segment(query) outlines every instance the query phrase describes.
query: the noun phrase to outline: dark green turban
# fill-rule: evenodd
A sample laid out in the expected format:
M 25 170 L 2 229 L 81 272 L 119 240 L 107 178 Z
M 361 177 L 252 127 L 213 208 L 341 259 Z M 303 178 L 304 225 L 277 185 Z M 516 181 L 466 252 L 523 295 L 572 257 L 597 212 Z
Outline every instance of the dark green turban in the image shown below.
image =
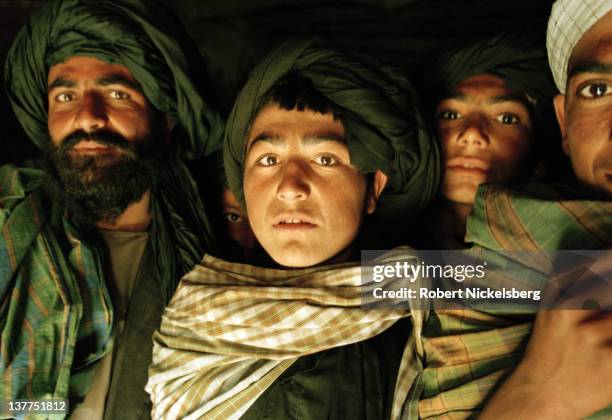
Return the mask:
M 319 92 L 341 111 L 352 163 L 363 173 L 373 173 L 380 168 L 388 177 L 388 182 L 373 216 L 378 225 L 388 227 L 397 233 L 404 227 L 430 202 L 436 191 L 439 179 L 439 158 L 437 146 L 424 126 L 413 89 L 401 72 L 383 66 L 368 59 L 355 57 L 327 48 L 319 39 L 289 41 L 274 50 L 252 71 L 234 106 L 228 119 L 224 144 L 224 160 L 229 186 L 243 204 L 243 165 L 249 125 L 267 92 L 281 79 L 290 72 L 310 81 L 315 90 Z
M 500 77 L 512 92 L 524 96 L 535 128 L 536 145 L 542 146 L 545 142 L 559 149 L 558 130 L 555 126 L 555 119 L 552 106 L 552 99 L 557 91 L 549 69 L 544 36 L 529 30 L 519 32 L 506 32 L 484 40 L 451 50 L 437 57 L 427 67 L 422 97 L 429 102 L 427 107 L 433 110 L 439 101 L 448 96 L 457 84 L 471 77 L 485 73 Z M 430 117 L 434 117 L 432 111 Z
M 111 64 L 125 65 L 141 86 L 147 98 L 155 108 L 176 122 L 173 132 L 173 148 L 159 174 L 158 184 L 153 191 L 153 222 L 151 228 L 152 245 L 162 289 L 170 296 L 175 282 L 200 259 L 204 251 L 209 251 L 214 245 L 214 239 L 194 182 L 183 160 L 200 158 L 220 148 L 223 129 L 221 119 L 203 98 L 204 85 L 195 81 L 202 79 L 206 73 L 197 49 L 187 36 L 177 18 L 162 4 L 151 1 L 123 0 L 84 0 L 80 1 L 50 1 L 40 8 L 18 34 L 8 55 L 5 66 L 6 89 L 17 118 L 32 141 L 43 149 L 50 140 L 47 128 L 47 77 L 50 67 L 76 55 L 94 57 Z

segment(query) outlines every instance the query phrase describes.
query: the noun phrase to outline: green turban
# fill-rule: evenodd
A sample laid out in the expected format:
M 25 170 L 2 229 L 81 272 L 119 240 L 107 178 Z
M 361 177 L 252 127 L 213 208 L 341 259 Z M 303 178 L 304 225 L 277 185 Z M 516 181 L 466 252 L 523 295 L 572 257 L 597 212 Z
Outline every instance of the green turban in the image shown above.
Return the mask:
M 385 228 L 399 240 L 405 242 L 408 224 L 423 209 L 427 206 L 438 188 L 439 176 L 439 152 L 433 138 L 425 128 L 413 88 L 402 72 L 384 66 L 367 58 L 348 55 L 328 48 L 318 39 L 288 41 L 273 51 L 252 71 L 233 108 L 227 122 L 224 144 L 224 159 L 227 178 L 230 187 L 244 206 L 243 183 L 243 167 L 249 125 L 267 92 L 281 79 L 290 72 L 309 81 L 313 87 L 338 108 L 342 110 L 343 122 L 352 163 L 364 174 L 382 170 L 388 177 L 388 182 L 371 219 L 374 225 Z
M 552 98 L 557 93 L 548 64 L 544 40 L 544 35 L 540 36 L 529 30 L 518 32 L 506 32 L 484 40 L 451 50 L 437 57 L 426 67 L 423 97 L 430 101 L 427 108 L 434 109 L 437 103 L 449 95 L 457 84 L 471 77 L 485 73 L 494 75 L 504 80 L 507 87 L 515 94 L 523 95 L 533 120 L 535 130 L 536 148 L 546 148 L 548 152 L 559 149 L 558 129 L 555 125 L 555 118 L 552 106 Z
M 152 105 L 176 123 L 173 129 L 173 150 L 160 170 L 158 183 L 153 190 L 153 220 L 150 231 L 160 285 L 169 299 L 178 279 L 200 259 L 203 253 L 214 247 L 214 238 L 194 181 L 182 159 L 198 159 L 220 148 L 223 126 L 219 116 L 202 97 L 205 86 L 196 82 L 206 74 L 196 46 L 189 39 L 175 16 L 164 5 L 150 1 L 122 0 L 49 1 L 35 13 L 17 36 L 7 56 L 5 67 L 6 90 L 16 115 L 27 134 L 36 145 L 43 149 L 50 140 L 47 128 L 47 78 L 50 67 L 76 55 L 93 57 L 108 63 L 125 65 L 141 86 L 145 95 Z

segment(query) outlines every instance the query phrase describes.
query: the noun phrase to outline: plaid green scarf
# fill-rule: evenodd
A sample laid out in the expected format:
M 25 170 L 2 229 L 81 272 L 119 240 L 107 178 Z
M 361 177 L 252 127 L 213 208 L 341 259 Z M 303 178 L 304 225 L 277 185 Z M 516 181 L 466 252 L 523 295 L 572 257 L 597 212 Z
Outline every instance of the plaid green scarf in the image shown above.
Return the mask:
M 173 299 L 165 311 L 160 329 L 154 336 L 154 353 L 147 390 L 152 395 L 154 418 L 239 418 L 248 408 L 298 357 L 365 340 L 384 331 L 400 318 L 408 315 L 408 311 L 397 309 L 361 309 L 362 267 L 353 263 L 296 270 L 265 269 L 247 265 L 225 262 L 206 255 L 200 264 L 183 278 Z
M 410 364 L 412 388 L 403 409 L 403 418 L 464 418 L 476 415 L 487 400 L 521 359 L 530 334 L 535 313 L 519 314 L 500 311 L 465 310 L 438 310 L 417 315 L 424 324 L 422 330 L 415 329 L 416 341 L 412 353 L 406 355 L 406 364 Z M 466 240 L 475 244 L 468 252 L 482 259 L 504 261 L 503 251 L 521 250 L 530 252 L 525 260 L 505 262 L 538 269 L 531 278 L 544 284 L 549 277 L 542 270 L 548 252 L 566 249 L 602 249 L 612 245 L 612 202 L 579 200 L 574 190 L 564 187 L 553 188 L 542 184 L 530 184 L 519 190 L 509 191 L 495 186 L 481 187 L 474 206 L 474 211 L 468 220 Z M 609 416 L 612 412 L 610 407 L 598 415 Z
M 0 167 L 0 295 L 1 299 L 0 312 L 1 337 L 0 354 L 2 361 L 0 399 L 31 398 L 71 398 L 71 403 L 83 398 L 94 370 L 95 364 L 112 346 L 111 338 L 113 318 L 111 300 L 105 285 L 102 263 L 95 236 L 86 238 L 61 215 L 61 210 L 48 199 L 39 187 L 43 172 L 34 165 L 20 170 L 10 166 Z

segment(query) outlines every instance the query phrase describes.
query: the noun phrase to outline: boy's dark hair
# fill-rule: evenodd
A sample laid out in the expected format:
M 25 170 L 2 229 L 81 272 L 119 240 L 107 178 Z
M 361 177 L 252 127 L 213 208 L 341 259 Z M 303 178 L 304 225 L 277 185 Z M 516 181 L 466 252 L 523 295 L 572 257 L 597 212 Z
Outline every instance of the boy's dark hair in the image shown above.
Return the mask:
M 296 110 L 301 111 L 308 110 L 323 114 L 332 112 L 335 119 L 342 121 L 342 113 L 339 107 L 314 88 L 310 80 L 301 76 L 296 73 L 289 73 L 281 79 L 265 94 L 261 97 L 259 102 L 253 112 L 251 121 L 249 124 L 249 129 L 253 121 L 263 107 L 271 103 L 277 103 L 281 109 L 288 110 Z

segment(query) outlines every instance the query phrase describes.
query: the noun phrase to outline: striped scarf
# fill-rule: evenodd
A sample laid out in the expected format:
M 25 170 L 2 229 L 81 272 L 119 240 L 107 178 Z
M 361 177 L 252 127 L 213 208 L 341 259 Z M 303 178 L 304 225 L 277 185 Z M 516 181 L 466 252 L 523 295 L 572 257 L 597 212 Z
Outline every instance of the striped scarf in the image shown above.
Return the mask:
M 436 310 L 429 313 L 413 313 L 413 350 L 406 349 L 397 382 L 403 384 L 402 392 L 396 391 L 396 398 L 406 400 L 400 414 L 403 420 L 422 419 L 461 419 L 476 417 L 488 400 L 521 360 L 532 329 L 535 313 L 519 313 L 502 310 L 478 310 L 468 308 L 461 310 Z M 569 249 L 597 250 L 609 248 L 612 244 L 612 202 L 580 199 L 574 188 L 533 183 L 510 190 L 495 185 L 481 186 L 468 222 L 466 240 L 475 244 L 467 253 L 490 263 L 504 264 L 508 273 L 513 272 L 523 280 L 528 278 L 541 281 L 540 288 L 547 281 L 554 265 L 550 259 L 550 251 Z M 612 405 L 596 414 L 594 418 L 611 418 Z M 529 252 L 503 254 L 504 250 L 520 250 Z M 515 260 L 520 255 L 528 257 Z
M 410 314 L 406 309 L 361 309 L 362 279 L 362 267 L 353 263 L 296 270 L 267 269 L 226 262 L 207 255 L 200 264 L 183 278 L 176 293 L 164 314 L 160 330 L 154 334 L 153 362 L 146 390 L 151 394 L 153 405 L 152 418 L 239 418 L 262 393 L 289 367 L 301 356 L 365 340 L 384 331 L 399 319 Z

